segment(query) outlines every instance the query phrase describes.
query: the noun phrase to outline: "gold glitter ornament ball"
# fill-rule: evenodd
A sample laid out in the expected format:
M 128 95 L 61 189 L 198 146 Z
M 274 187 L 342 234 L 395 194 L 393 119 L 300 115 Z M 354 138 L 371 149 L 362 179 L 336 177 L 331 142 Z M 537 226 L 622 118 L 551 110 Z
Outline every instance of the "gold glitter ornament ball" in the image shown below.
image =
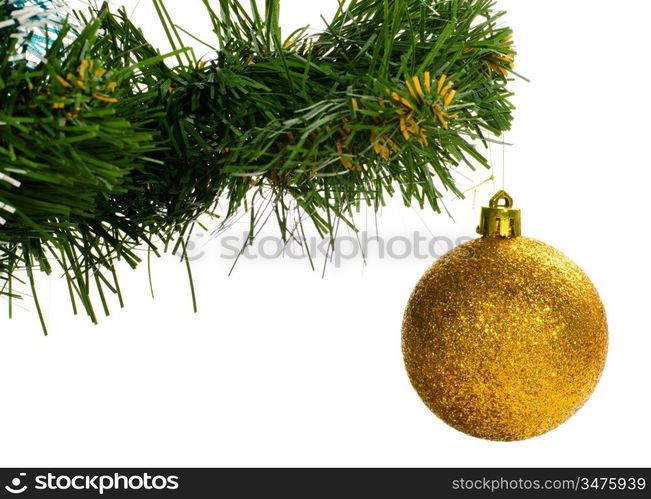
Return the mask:
M 483 210 L 480 230 L 484 237 L 459 246 L 435 263 L 420 280 L 409 301 L 403 321 L 402 345 L 406 368 L 412 384 L 424 403 L 445 422 L 464 433 L 480 438 L 503 441 L 522 440 L 545 433 L 566 421 L 586 402 L 597 384 L 605 363 L 608 339 L 606 318 L 603 305 L 595 288 L 583 271 L 559 251 L 539 241 L 520 236 L 520 212 L 512 208 L 512 199 L 502 191 L 491 200 L 491 206 Z

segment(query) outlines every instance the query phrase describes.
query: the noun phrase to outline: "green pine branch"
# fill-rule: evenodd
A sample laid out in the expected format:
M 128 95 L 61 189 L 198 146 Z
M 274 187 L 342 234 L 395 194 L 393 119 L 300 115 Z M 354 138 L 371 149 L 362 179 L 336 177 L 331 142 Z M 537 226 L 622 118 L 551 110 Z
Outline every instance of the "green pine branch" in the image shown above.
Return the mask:
M 99 314 L 92 297 L 98 295 L 103 313 L 110 313 L 108 294 L 122 299 L 115 269 L 118 260 L 137 267 L 142 246 L 155 254 L 170 248 L 186 258 L 185 242 L 201 215 L 218 216 L 224 225 L 243 212 L 249 212 L 252 237 L 273 213 L 284 238 L 301 238 L 303 221 L 310 220 L 321 234 L 334 237 L 341 222 L 354 228 L 354 213 L 363 205 L 378 210 L 390 196 L 400 195 L 405 204 L 440 210 L 440 200 L 446 190 L 462 196 L 455 179 L 458 169 L 490 166 L 481 149 L 489 135 L 499 135 L 510 128 L 513 108 L 509 89 L 514 55 L 510 29 L 501 24 L 504 13 L 496 10 L 493 0 L 351 0 L 342 4 L 320 33 L 304 29 L 283 35 L 278 0 L 243 5 L 236 0 L 202 1 L 214 28 L 215 39 L 201 41 L 216 50 L 213 58 L 199 61 L 185 45 L 184 36 L 197 40 L 189 27 L 175 26 L 163 0 L 153 0 L 174 52 L 163 56 L 122 11 L 77 13 L 84 26 L 68 44 L 69 26 L 51 43 L 44 61 L 34 67 L 11 57 L 22 50 L 10 36 L 0 36 L 0 208 L 0 281 L 0 291 L 11 301 L 19 297 L 15 286 L 24 269 L 37 300 L 34 271 L 51 272 L 57 265 L 65 276 L 75 313 L 78 305 L 96 322 Z M 7 14 L 0 5 L 0 20 Z

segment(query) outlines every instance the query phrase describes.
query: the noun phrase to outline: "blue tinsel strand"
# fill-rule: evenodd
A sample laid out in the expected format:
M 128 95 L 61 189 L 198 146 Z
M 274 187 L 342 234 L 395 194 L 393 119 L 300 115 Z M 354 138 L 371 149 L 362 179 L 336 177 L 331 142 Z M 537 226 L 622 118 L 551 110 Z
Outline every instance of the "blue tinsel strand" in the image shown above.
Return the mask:
M 70 13 L 69 1 L 64 0 L 0 0 L 0 37 L 17 39 L 16 54 L 10 59 L 15 60 L 26 59 L 31 62 L 39 62 L 47 51 L 49 46 L 57 37 L 63 23 Z

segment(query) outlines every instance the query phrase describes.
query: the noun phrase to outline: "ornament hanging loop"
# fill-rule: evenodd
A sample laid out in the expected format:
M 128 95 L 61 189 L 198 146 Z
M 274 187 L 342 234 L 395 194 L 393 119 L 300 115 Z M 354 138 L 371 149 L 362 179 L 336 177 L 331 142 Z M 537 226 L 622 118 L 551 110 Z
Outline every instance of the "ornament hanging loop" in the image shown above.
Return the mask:
M 506 238 L 521 236 L 521 210 L 513 208 L 514 203 L 512 197 L 503 190 L 499 190 L 491 199 L 488 207 L 482 207 L 480 223 L 477 232 L 485 237 L 489 237 Z
M 505 190 L 500 190 L 492 197 L 489 203 L 489 208 L 509 208 L 507 209 L 513 208 L 514 203 L 512 198 Z M 502 202 L 505 204 L 500 204 Z

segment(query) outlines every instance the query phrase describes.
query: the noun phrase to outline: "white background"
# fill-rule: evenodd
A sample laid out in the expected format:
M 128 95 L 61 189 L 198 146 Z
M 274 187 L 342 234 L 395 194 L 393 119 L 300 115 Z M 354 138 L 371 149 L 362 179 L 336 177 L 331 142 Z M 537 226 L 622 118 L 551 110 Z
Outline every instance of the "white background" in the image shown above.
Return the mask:
M 500 0 L 497 5 L 510 11 L 505 21 L 516 30 L 517 70 L 532 80 L 513 83 L 518 108 L 514 128 L 506 138 L 515 145 L 491 149 L 499 178 L 504 157 L 506 186 L 523 210 L 524 232 L 564 251 L 586 270 L 603 296 L 610 323 L 610 350 L 605 373 L 593 397 L 570 421 L 544 436 L 518 443 L 493 443 L 468 437 L 446 426 L 427 410 L 412 390 L 402 365 L 400 339 L 402 312 L 411 289 L 431 262 L 427 260 L 355 259 L 327 269 L 325 279 L 301 260 L 241 261 L 230 278 L 228 272 L 231 262 L 219 257 L 219 242 L 200 241 L 207 255 L 193 264 L 201 312 L 192 315 L 185 269 L 173 256 L 154 262 L 155 301 L 149 297 L 146 268 L 120 274 L 128 305 L 92 327 L 84 316 L 73 318 L 63 284 L 57 277 L 41 280 L 42 298 L 51 334 L 45 339 L 29 302 L 13 321 L 0 317 L 0 466 L 651 466 L 649 381 L 651 377 L 649 307 L 648 197 L 651 179 L 649 155 L 648 22 L 651 6 L 647 1 L 555 0 L 535 1 Z M 387 237 L 423 233 L 454 237 L 473 234 L 480 206 L 499 185 L 487 184 L 464 201 L 447 199 L 455 219 L 392 205 L 379 216 L 380 235 Z M 304 24 L 321 27 L 320 13 L 330 17 L 337 1 L 282 0 L 286 31 Z M 210 40 L 210 29 L 199 0 L 167 1 L 177 23 Z M 165 44 L 148 0 L 143 0 L 133 15 L 151 37 Z M 470 188 L 486 179 L 490 173 L 481 170 L 466 182 Z M 359 222 L 365 228 L 365 212 Z

